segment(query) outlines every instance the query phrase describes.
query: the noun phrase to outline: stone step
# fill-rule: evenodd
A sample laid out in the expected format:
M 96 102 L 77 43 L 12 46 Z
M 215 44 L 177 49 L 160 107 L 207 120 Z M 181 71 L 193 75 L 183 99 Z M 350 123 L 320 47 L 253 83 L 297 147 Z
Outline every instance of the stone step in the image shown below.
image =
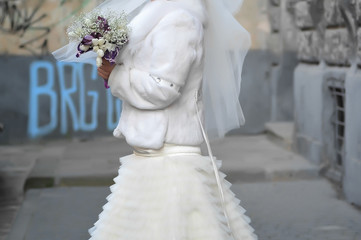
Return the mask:
M 120 141 L 111 137 L 108 137 L 84 142 L 59 141 L 55 142 L 49 142 L 38 151 L 35 164 L 27 178 L 24 189 L 65 186 L 108 186 L 113 183 L 113 179 L 117 174 L 119 166 L 119 157 L 130 154 L 132 150 L 124 141 Z M 227 175 L 227 179 L 232 182 L 252 182 L 292 180 L 317 178 L 319 169 L 300 156 L 290 151 L 280 147 L 269 139 L 267 135 L 263 135 L 245 136 L 246 135 L 229 136 L 221 140 L 212 141 L 211 144 L 213 152 L 217 159 L 221 159 L 223 163 L 221 170 Z M 202 149 L 204 155 L 207 155 L 206 147 L 203 144 Z
M 132 150 L 124 140 L 120 140 L 113 137 L 100 138 L 84 141 L 74 141 L 70 143 L 61 141 L 56 143 L 50 142 L 47 147 L 47 151 L 38 156 L 35 166 L 31 172 L 26 182 L 25 189 L 50 187 L 71 186 L 110 186 L 113 182 L 113 178 L 116 177 L 120 165 L 118 157 L 131 154 Z
M 307 179 L 314 179 L 319 178 L 319 168 L 308 161 L 301 156 L 280 146 L 272 141 L 265 135 L 257 135 L 253 136 L 231 136 L 221 140 L 212 142 L 212 149 L 215 156 L 223 161 L 221 169 L 227 175 L 227 179 L 232 182 L 257 182 L 298 180 Z
M 26 146 L 0 146 L 0 221 L 0 240 L 5 240 L 8 233 L 15 218 L 17 212 L 23 200 L 24 190 L 24 184 L 31 171 L 35 164 L 37 149 Z
M 268 137 L 271 141 L 276 143 L 288 150 L 292 150 L 293 148 L 294 125 L 294 122 L 269 122 L 265 124 L 266 132 Z
M 113 179 L 117 174 L 119 166 L 119 156 L 124 156 L 132 152 L 131 148 L 124 142 L 111 138 L 105 138 L 92 141 L 73 144 L 65 146 L 47 146 L 48 153 L 38 157 L 35 165 L 26 183 L 26 189 L 33 188 L 53 187 L 62 186 L 108 186 L 113 183 Z M 232 182 L 254 182 L 296 180 L 303 179 L 317 178 L 319 169 L 300 156 L 290 151 L 280 147 L 268 139 L 267 135 L 262 135 L 246 136 L 242 135 L 234 136 L 229 136 L 221 140 L 211 141 L 213 152 L 217 159 L 221 159 L 223 163 L 221 170 L 227 175 L 227 179 Z M 205 145 L 202 145 L 202 151 L 204 155 L 208 155 Z

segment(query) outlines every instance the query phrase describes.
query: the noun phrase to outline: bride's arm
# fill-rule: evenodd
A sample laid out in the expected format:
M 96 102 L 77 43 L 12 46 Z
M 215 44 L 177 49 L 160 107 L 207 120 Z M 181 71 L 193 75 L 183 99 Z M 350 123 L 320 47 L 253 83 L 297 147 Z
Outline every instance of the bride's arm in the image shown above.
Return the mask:
M 182 10 L 178 10 L 165 16 L 158 25 L 152 39 L 152 55 L 146 60 L 151 61 L 150 68 L 146 69 L 130 68 L 125 65 L 117 65 L 110 74 L 108 83 L 111 89 L 113 95 L 140 109 L 161 109 L 166 107 L 176 100 L 181 94 L 180 89 L 184 85 L 188 75 L 190 67 L 197 56 L 197 49 L 203 38 L 203 32 L 202 25 L 198 20 L 188 13 Z

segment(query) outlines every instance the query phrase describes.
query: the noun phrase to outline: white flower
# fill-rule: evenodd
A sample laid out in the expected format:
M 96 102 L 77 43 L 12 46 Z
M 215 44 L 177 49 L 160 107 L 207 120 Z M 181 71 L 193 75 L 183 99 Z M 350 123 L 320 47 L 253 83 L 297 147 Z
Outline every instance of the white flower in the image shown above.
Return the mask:
M 102 65 L 102 58 L 101 57 L 97 57 L 96 59 L 96 63 L 97 67 L 101 67 Z
M 80 44 L 79 49 L 83 51 L 88 51 L 90 47 L 90 46 L 85 45 L 81 45 Z
M 97 51 L 98 57 L 102 58 L 104 55 L 104 51 L 100 49 Z
M 94 46 L 93 49 L 94 52 L 96 52 L 100 49 L 99 48 L 98 46 Z
M 104 38 L 101 38 L 100 40 L 99 38 L 98 45 L 103 45 L 105 43 L 105 39 Z
M 91 40 L 93 41 L 92 42 L 94 46 L 97 46 L 99 44 L 99 40 L 95 38 Z
M 92 23 L 90 19 L 86 18 L 84 20 L 85 24 L 90 25 Z
M 108 42 L 105 44 L 106 49 L 110 51 L 114 51 L 116 47 L 116 45 Z
M 77 35 L 72 31 L 68 33 L 69 37 L 77 37 Z

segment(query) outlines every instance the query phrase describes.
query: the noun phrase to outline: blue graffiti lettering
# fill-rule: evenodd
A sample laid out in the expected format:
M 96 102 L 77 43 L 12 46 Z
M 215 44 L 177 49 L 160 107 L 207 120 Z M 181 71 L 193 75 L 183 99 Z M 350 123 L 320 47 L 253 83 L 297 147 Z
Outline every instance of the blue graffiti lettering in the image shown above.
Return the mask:
M 71 96 L 73 94 L 77 92 L 77 87 L 76 82 L 77 78 L 77 71 L 76 73 L 77 63 L 57 62 L 57 67 L 59 76 L 60 96 L 61 102 L 60 106 L 61 112 L 61 126 L 60 130 L 62 134 L 66 134 L 68 130 L 68 126 L 67 125 L 68 121 L 67 114 L 67 108 L 69 109 L 72 120 L 73 126 L 72 126 L 74 131 L 78 131 L 79 127 L 78 116 L 75 105 Z M 71 71 L 71 79 L 65 79 L 65 71 L 66 73 L 65 67 L 70 67 Z M 70 81 L 71 85 L 68 89 L 65 85 L 65 81 Z
M 30 71 L 30 90 L 29 97 L 30 95 L 29 108 L 28 133 L 29 137 L 32 138 L 49 134 L 56 128 L 57 124 L 57 98 L 56 93 L 54 90 L 54 69 L 53 65 L 49 62 L 45 61 L 38 61 L 31 64 Z M 50 122 L 43 126 L 39 126 L 39 98 L 42 94 L 50 97 Z M 42 85 L 39 85 L 39 70 L 45 69 L 47 78 L 46 84 Z
M 56 62 L 57 76 L 54 67 L 51 61 L 37 61 L 30 65 L 30 91 L 28 133 L 30 138 L 35 138 L 53 133 L 58 128 L 58 122 L 60 123 L 59 128 L 61 134 L 64 135 L 71 131 L 83 131 L 88 132 L 95 131 L 98 127 L 98 117 L 99 93 L 96 89 L 86 90 L 87 76 L 92 81 L 98 80 L 97 73 L 97 68 L 94 63 L 91 67 L 90 74 L 84 74 L 88 71 L 85 70 L 86 65 L 82 63 L 76 63 Z M 121 100 L 113 98 L 109 90 L 106 93 L 106 127 L 108 131 L 113 130 L 116 126 L 121 113 Z M 50 123 L 39 127 L 40 117 L 43 113 L 40 107 L 39 98 L 40 95 L 45 95 L 50 97 Z M 45 70 L 47 74 L 46 84 L 39 86 L 40 78 L 38 73 L 40 69 Z M 58 78 L 58 85 L 55 84 L 56 75 Z
M 84 71 L 84 65 L 82 64 L 78 64 L 80 68 L 77 70 L 81 70 L 77 73 L 79 74 L 80 84 L 80 126 L 81 130 L 90 132 L 96 129 L 98 125 L 97 119 L 98 101 L 99 96 L 98 92 L 94 91 L 88 91 L 87 94 L 90 97 L 92 97 L 91 121 L 90 123 L 86 123 L 86 105 L 84 93 L 85 86 L 84 81 L 84 77 L 82 74 Z M 97 69 L 95 65 L 92 65 L 92 71 L 91 78 L 93 81 L 97 80 Z
M 122 108 L 121 107 L 121 101 L 118 99 L 116 99 L 115 103 L 115 107 L 116 111 L 114 111 L 114 97 L 111 94 L 110 88 L 109 90 L 108 88 L 107 95 L 107 129 L 110 131 L 116 128 L 119 120 Z M 115 121 L 113 115 L 114 112 L 116 113 L 115 117 Z

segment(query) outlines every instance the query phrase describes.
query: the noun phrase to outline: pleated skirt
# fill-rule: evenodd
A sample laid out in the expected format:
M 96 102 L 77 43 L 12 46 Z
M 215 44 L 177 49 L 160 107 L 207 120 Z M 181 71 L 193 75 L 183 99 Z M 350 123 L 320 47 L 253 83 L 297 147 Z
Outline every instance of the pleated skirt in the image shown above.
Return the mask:
M 228 215 L 230 227 L 227 223 L 210 157 L 201 155 L 199 147 L 180 149 L 174 146 L 170 151 L 162 152 L 139 152 L 120 158 L 120 167 L 114 184 L 110 187 L 111 193 L 107 198 L 107 202 L 103 207 L 98 219 L 88 231 L 90 235 L 90 240 L 250 240 L 258 239 L 250 225 L 250 219 L 245 214 L 245 209 L 240 206 L 240 201 L 230 189 L 231 184 L 225 179 L 225 175 L 220 171 L 220 178 L 225 200 L 224 205 Z M 216 160 L 218 169 L 222 160 Z

